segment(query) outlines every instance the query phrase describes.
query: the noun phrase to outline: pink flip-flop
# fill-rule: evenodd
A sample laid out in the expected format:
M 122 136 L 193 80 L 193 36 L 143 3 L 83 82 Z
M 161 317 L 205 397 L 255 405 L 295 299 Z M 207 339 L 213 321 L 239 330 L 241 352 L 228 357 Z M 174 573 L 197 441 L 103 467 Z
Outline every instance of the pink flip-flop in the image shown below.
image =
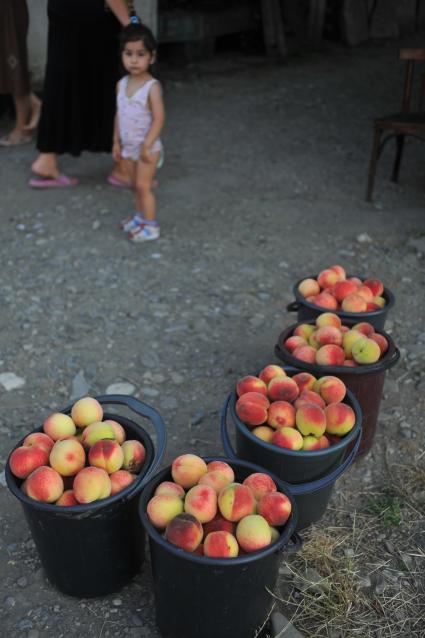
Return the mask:
M 69 177 L 65 175 L 61 174 L 56 178 L 51 178 L 35 177 L 30 179 L 28 183 L 30 187 L 39 189 L 46 188 L 70 187 L 78 184 L 78 179 Z
M 131 182 L 127 182 L 118 178 L 111 174 L 112 175 L 108 175 L 107 180 L 108 183 L 112 186 L 119 188 L 132 188 Z

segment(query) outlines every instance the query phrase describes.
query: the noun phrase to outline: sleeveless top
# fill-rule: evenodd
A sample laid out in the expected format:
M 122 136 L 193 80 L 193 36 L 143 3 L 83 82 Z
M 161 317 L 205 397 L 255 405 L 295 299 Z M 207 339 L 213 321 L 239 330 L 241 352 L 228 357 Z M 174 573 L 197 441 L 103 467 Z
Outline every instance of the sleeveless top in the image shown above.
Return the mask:
M 117 96 L 117 104 L 118 122 L 121 146 L 121 151 L 122 157 L 130 158 L 136 161 L 140 158 L 141 147 L 152 125 L 152 114 L 148 104 L 148 98 L 150 90 L 157 81 L 156 79 L 149 80 L 144 84 L 129 98 L 126 94 L 129 76 L 126 76 L 119 81 Z M 151 152 L 155 153 L 163 149 L 160 139 L 158 138 L 152 146 Z

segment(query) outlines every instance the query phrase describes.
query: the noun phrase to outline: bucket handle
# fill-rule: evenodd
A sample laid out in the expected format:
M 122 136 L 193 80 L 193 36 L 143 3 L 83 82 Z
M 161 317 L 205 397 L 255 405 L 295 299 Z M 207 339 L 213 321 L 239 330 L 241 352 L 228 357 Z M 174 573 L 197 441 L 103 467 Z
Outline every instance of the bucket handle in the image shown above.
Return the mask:
M 362 431 L 360 427 L 358 435 L 353 448 L 350 453 L 341 465 L 325 477 L 309 482 L 302 484 L 290 484 L 291 488 L 291 493 L 295 496 L 299 496 L 308 493 L 312 493 L 322 489 L 330 485 L 338 479 L 352 464 L 360 446 Z M 231 444 L 228 430 L 227 417 L 231 396 L 230 394 L 226 400 L 221 413 L 221 436 L 225 452 L 228 457 L 236 460 L 237 456 Z
M 150 406 L 129 395 L 112 394 L 110 395 L 103 395 L 95 397 L 98 402 L 102 404 L 124 405 L 129 408 L 134 412 L 139 415 L 150 420 L 155 430 L 157 441 L 157 446 L 152 463 L 140 485 L 144 485 L 152 475 L 163 458 L 165 452 L 167 437 L 165 426 L 160 414 L 156 410 Z
M 391 356 L 386 363 L 386 368 L 389 368 L 394 366 L 400 358 L 401 354 L 399 348 L 396 346 L 394 349 L 394 351 Z
M 303 540 L 300 535 L 296 532 L 294 532 L 291 536 L 289 540 L 292 544 L 285 545 L 282 549 L 283 552 L 290 554 L 297 553 L 301 548 L 303 544 Z
M 287 305 L 287 311 L 290 312 L 296 312 L 300 309 L 300 305 L 299 302 L 295 301 L 293 301 Z

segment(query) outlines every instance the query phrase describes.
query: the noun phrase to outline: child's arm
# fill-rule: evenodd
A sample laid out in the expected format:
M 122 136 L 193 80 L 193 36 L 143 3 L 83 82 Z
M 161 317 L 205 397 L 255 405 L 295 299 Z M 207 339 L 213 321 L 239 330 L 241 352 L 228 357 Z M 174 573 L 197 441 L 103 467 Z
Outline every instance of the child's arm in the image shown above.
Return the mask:
M 106 0 L 106 4 L 107 4 L 109 8 L 115 16 L 118 19 L 122 26 L 128 25 L 130 21 L 130 17 L 128 7 L 126 0 Z
M 114 120 L 113 138 L 112 151 L 113 158 L 117 163 L 121 158 L 121 148 L 119 128 L 118 121 L 118 115 L 116 112 Z M 119 83 L 117 83 L 116 90 L 118 92 Z
M 152 114 L 152 124 L 144 142 L 142 152 L 142 159 L 148 160 L 151 148 L 156 139 L 158 138 L 163 128 L 165 120 L 165 112 L 160 83 L 155 82 L 152 87 L 149 93 L 148 99 Z

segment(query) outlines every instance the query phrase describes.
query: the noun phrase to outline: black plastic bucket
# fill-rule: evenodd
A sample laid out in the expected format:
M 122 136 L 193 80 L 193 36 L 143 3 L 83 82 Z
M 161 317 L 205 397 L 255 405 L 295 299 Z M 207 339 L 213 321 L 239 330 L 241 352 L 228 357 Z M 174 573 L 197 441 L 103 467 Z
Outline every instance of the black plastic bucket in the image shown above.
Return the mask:
M 119 590 L 138 572 L 144 557 L 144 531 L 138 516 L 138 498 L 143 486 L 156 469 L 164 454 L 166 443 L 166 431 L 161 417 L 153 408 L 128 395 L 106 395 L 95 398 L 102 404 L 116 404 L 125 405 L 138 415 L 150 420 L 155 430 L 157 441 L 157 451 L 149 435 L 142 427 L 133 421 L 113 413 L 105 413 L 103 418 L 117 420 L 124 428 L 128 438 L 139 440 L 145 446 L 146 456 L 142 470 L 133 483 L 115 495 L 89 504 L 65 507 L 39 502 L 28 497 L 20 490 L 21 480 L 14 477 L 7 461 L 6 478 L 8 487 L 21 503 L 44 569 L 50 582 L 62 592 L 71 596 L 88 597 L 105 595 Z M 70 407 L 62 410 L 69 415 Z M 16 447 L 22 445 L 22 439 Z
M 362 436 L 358 456 L 365 455 L 371 448 L 375 434 L 385 378 L 386 371 L 395 365 L 400 357 L 400 352 L 389 334 L 379 329 L 374 328 L 377 333 L 382 335 L 387 339 L 389 346 L 387 351 L 382 359 L 373 364 L 362 365 L 357 367 L 337 366 L 325 366 L 301 361 L 288 352 L 282 345 L 300 323 L 315 324 L 314 319 L 294 324 L 282 332 L 275 347 L 275 355 L 287 365 L 296 367 L 300 370 L 309 372 L 317 377 L 332 375 L 341 379 L 357 398 L 362 412 Z M 350 326 L 354 325 L 356 321 L 343 321 L 344 325 Z
M 308 301 L 299 293 L 298 288 L 299 284 L 306 278 L 312 278 L 316 279 L 318 275 L 310 275 L 299 280 L 293 287 L 293 293 L 296 300 L 287 305 L 288 312 L 297 312 L 297 318 L 299 322 L 305 322 L 318 316 L 324 312 L 331 312 L 339 316 L 342 321 L 350 320 L 356 323 L 366 321 L 370 323 L 376 328 L 383 330 L 389 310 L 395 305 L 395 298 L 392 292 L 388 288 L 384 288 L 383 296 L 386 302 L 384 307 L 374 311 L 357 313 L 338 310 L 330 310 L 318 306 Z
M 140 498 L 139 510 L 142 523 L 149 537 L 154 587 L 157 625 L 163 638 L 249 638 L 254 636 L 256 631 L 266 620 L 273 603 L 271 593 L 276 583 L 282 552 L 294 552 L 301 546 L 301 539 L 294 533 L 297 519 L 297 507 L 289 487 L 276 477 L 271 474 L 279 490 L 284 492 L 292 502 L 292 512 L 287 522 L 280 530 L 280 537 L 269 546 L 260 551 L 230 559 L 211 558 L 190 553 L 178 548 L 166 541 L 150 522 L 146 514 L 147 504 L 159 483 L 171 479 L 170 466 L 157 474 L 144 488 Z M 241 482 L 252 472 L 264 472 L 264 469 L 249 463 L 221 458 L 206 458 L 205 461 L 220 460 L 228 462 L 234 470 L 236 481 Z
M 336 444 L 321 450 L 298 451 L 282 448 L 262 440 L 252 434 L 247 425 L 240 420 L 236 413 L 235 407 L 237 398 L 234 392 L 228 396 L 223 408 L 221 418 L 221 438 L 226 455 L 231 459 L 240 458 L 260 465 L 289 484 L 291 492 L 295 498 L 298 510 L 298 521 L 296 529 L 300 530 L 317 521 L 324 515 L 336 480 L 351 466 L 360 445 L 362 416 L 359 404 L 351 392 L 347 391 L 345 402 L 354 409 L 356 420 L 354 428 Z M 227 420 L 229 412 L 235 429 L 236 452 L 233 448 L 230 440 Z M 285 368 L 286 373 L 290 376 L 300 371 L 293 368 Z

